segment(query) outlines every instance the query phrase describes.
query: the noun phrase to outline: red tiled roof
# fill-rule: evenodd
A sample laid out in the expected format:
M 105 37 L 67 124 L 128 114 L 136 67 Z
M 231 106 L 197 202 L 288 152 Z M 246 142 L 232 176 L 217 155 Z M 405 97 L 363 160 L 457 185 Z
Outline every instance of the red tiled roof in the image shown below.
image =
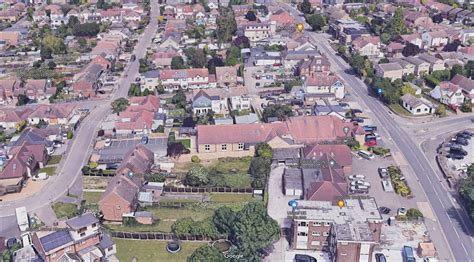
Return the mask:
M 331 86 L 338 81 L 342 82 L 340 78 L 338 76 L 334 75 L 328 75 L 324 73 L 316 73 L 312 76 L 308 76 L 305 82 L 306 85 L 309 86 Z
M 58 104 L 56 105 L 41 105 L 37 106 L 35 110 L 31 113 L 29 117 L 34 118 L 52 119 L 61 118 L 68 118 L 73 112 L 76 106 L 72 104 Z
M 336 162 L 342 166 L 352 166 L 352 154 L 350 149 L 347 145 L 335 144 L 314 144 L 306 146 L 303 150 L 303 154 L 305 158 L 319 159 L 324 155 L 322 154 L 327 154 L 331 156 Z
M 140 111 L 136 112 L 124 111 L 119 114 L 120 119 L 124 119 L 126 118 L 131 120 L 124 122 L 119 122 L 115 123 L 115 126 L 117 130 L 136 130 L 145 129 L 143 128 L 149 129 L 152 127 L 153 121 L 154 113 L 149 111 Z
M 147 111 L 152 112 L 156 112 L 159 110 L 160 106 L 160 101 L 158 97 L 153 95 L 148 95 L 150 96 L 140 97 L 131 97 L 129 100 L 129 104 L 130 104 L 125 111 L 132 112 Z
M 180 78 L 178 79 L 187 78 L 193 78 L 197 76 L 206 77 L 210 76 L 207 68 L 195 68 L 193 69 L 187 69 L 175 70 L 169 69 L 161 70 L 160 72 L 160 78 L 165 80 L 168 79 Z
M 380 44 L 380 37 L 376 36 L 362 36 L 357 38 L 351 43 L 358 49 L 362 48 L 364 47 L 370 43 L 374 45 L 376 45 Z
M 130 171 L 134 174 L 139 174 L 143 175 L 149 172 L 154 161 L 154 153 L 147 148 L 143 144 L 139 144 L 127 154 L 122 161 L 119 167 L 117 168 L 116 175 L 128 175 Z

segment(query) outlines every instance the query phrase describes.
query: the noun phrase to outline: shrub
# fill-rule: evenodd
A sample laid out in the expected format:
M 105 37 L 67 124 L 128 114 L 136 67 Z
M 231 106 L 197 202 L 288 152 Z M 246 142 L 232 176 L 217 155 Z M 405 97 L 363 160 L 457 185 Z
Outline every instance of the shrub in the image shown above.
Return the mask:
M 191 158 L 191 162 L 195 163 L 199 163 L 200 161 L 199 157 L 197 155 L 193 155 Z
M 418 209 L 414 208 L 411 208 L 407 210 L 406 218 L 411 219 L 415 220 L 421 217 L 423 217 L 423 214 Z
M 69 139 L 69 140 L 73 138 L 73 133 L 70 129 L 67 133 L 67 139 Z

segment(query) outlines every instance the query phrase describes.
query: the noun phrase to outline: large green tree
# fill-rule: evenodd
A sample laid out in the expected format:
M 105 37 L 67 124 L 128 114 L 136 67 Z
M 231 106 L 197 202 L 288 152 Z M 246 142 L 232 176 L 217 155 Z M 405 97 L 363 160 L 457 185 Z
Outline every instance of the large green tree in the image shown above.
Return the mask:
M 310 0 L 303 0 L 303 1 L 300 5 L 300 11 L 304 13 L 305 14 L 310 14 L 312 11 L 312 7 L 310 2 L 308 1 Z
M 196 49 L 191 47 L 186 49 L 185 48 L 184 52 L 188 60 L 188 64 L 193 67 L 196 68 L 202 68 L 206 65 L 207 61 L 206 55 L 202 49 Z
M 229 260 L 216 248 L 212 246 L 206 245 L 203 246 L 195 250 L 190 257 L 188 257 L 187 261 L 190 262 L 224 262 Z
M 186 69 L 187 67 L 184 62 L 183 58 L 180 56 L 175 56 L 177 57 L 173 57 L 171 63 L 171 69 Z
M 291 108 L 291 106 L 287 105 L 276 104 L 274 105 L 270 105 L 266 107 L 265 108 L 262 114 L 263 120 L 268 123 L 269 119 L 269 118 L 274 117 L 278 118 L 278 120 L 283 120 L 287 118 L 288 117 L 293 116 L 293 112 Z
M 272 148 L 267 143 L 261 142 L 256 145 L 256 156 L 258 157 L 262 157 L 266 159 L 272 159 Z
M 226 7 L 228 8 L 223 8 L 220 10 L 220 14 L 217 18 L 217 27 L 216 34 L 218 41 L 219 44 L 225 43 L 232 40 L 232 37 L 237 29 L 237 27 L 234 14 L 232 10 L 233 9 Z
M 186 174 L 185 180 L 185 184 L 191 186 L 201 186 L 205 185 L 209 183 L 209 175 L 207 170 L 202 166 L 198 165 L 199 166 L 194 166 L 190 168 Z
M 215 211 L 213 218 L 213 222 L 220 233 L 231 235 L 232 233 L 232 227 L 234 222 L 236 218 L 236 214 L 233 210 L 226 206 L 222 207 L 221 207 Z
M 408 28 L 407 28 L 405 23 L 405 19 L 403 15 L 403 8 L 399 7 L 400 8 L 397 8 L 394 14 L 394 15 L 387 25 L 384 31 L 384 32 L 388 33 L 393 37 L 408 33 Z
M 326 24 L 325 18 L 320 14 L 315 14 L 308 16 L 306 20 L 309 25 L 311 26 L 313 31 L 320 31 Z
M 111 105 L 113 112 L 118 114 L 119 113 L 125 110 L 129 105 L 129 103 L 127 99 L 122 97 L 115 100 L 111 103 Z

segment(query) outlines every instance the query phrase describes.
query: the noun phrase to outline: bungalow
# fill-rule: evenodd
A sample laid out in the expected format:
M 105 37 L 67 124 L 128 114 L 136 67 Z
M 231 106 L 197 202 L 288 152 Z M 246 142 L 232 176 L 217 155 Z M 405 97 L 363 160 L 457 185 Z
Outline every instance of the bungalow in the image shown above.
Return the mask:
M 434 106 L 424 100 L 421 99 L 411 95 L 412 94 L 407 93 L 400 98 L 400 102 L 403 107 L 413 115 L 423 115 L 430 114 L 434 113 Z
M 380 37 L 376 36 L 361 36 L 352 41 L 352 46 L 353 50 L 363 56 L 376 57 L 380 56 L 381 52 L 380 51 Z
M 393 62 L 390 63 L 378 64 L 375 66 L 376 74 L 377 76 L 392 79 L 390 80 L 402 79 L 403 73 L 403 69 L 400 64 Z
M 128 175 L 117 175 L 112 178 L 107 187 L 105 192 L 103 193 L 99 202 L 99 208 L 105 220 L 117 222 L 122 222 L 122 218 L 124 214 L 130 213 L 135 211 L 138 205 L 137 195 L 143 183 L 142 179 L 132 174 Z
M 16 128 L 16 125 L 21 122 L 26 120 L 33 110 L 31 107 L 24 107 L 26 108 L 18 109 L 4 109 L 0 110 L 0 125 L 4 128 L 8 128 L 12 129 Z
M 67 125 L 74 115 L 76 115 L 76 106 L 72 104 L 65 104 L 47 105 L 39 105 L 29 114 L 28 118 L 28 122 L 32 125 L 36 125 L 42 120 L 46 121 L 50 125 Z
M 465 97 L 462 91 L 462 88 L 450 82 L 446 81 L 442 82 L 438 85 L 430 92 L 430 96 L 444 104 L 455 107 L 461 106 L 464 101 Z
M 315 77 L 307 77 L 303 85 L 304 93 L 307 94 L 313 94 L 320 95 L 326 97 L 329 95 L 337 99 L 343 99 L 345 95 L 345 87 L 342 81 L 338 76 L 334 75 L 328 75 L 321 73 L 313 75 Z
M 429 74 L 430 70 L 430 64 L 424 60 L 421 59 L 416 57 L 407 57 L 402 59 L 414 65 L 415 67 L 415 74 L 416 76 L 420 76 Z
M 56 92 L 56 88 L 52 87 L 52 83 L 50 79 L 28 79 L 23 87 L 18 89 L 15 93 L 17 95 L 22 94 L 26 95 L 29 99 L 36 100 L 42 100 L 47 99 L 51 96 Z
M 182 69 L 178 70 L 166 69 L 160 71 L 160 75 L 162 84 L 167 91 L 182 89 L 192 89 L 207 88 L 212 87 L 216 83 L 211 83 L 209 74 L 208 69 L 204 68 L 194 68 L 192 69 Z
M 444 62 L 443 60 L 439 59 L 432 55 L 426 53 L 422 53 L 417 57 L 429 63 L 429 72 L 431 73 L 434 71 L 443 70 L 445 69 Z

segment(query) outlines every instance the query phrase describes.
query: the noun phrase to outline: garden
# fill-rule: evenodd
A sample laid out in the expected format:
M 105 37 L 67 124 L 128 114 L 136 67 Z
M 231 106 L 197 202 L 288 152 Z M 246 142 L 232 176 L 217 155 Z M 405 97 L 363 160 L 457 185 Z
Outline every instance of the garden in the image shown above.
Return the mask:
M 389 166 L 387 169 L 388 172 L 392 181 L 392 183 L 397 194 L 398 194 L 404 197 L 410 197 L 411 195 L 411 190 L 406 181 L 404 177 L 401 173 L 401 171 L 399 167 L 393 166 Z

